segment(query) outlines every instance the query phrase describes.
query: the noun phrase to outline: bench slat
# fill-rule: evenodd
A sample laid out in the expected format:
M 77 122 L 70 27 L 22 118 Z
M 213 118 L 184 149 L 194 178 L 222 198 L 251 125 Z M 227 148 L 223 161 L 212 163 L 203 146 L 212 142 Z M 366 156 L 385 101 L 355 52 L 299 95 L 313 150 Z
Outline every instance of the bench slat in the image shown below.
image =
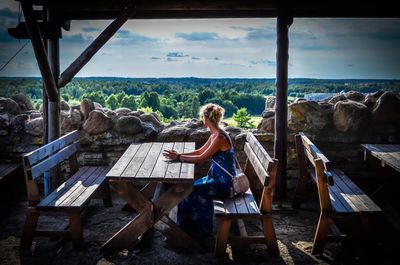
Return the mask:
M 260 161 L 262 165 L 264 165 L 265 168 L 268 172 L 269 163 L 273 163 L 273 161 L 272 159 L 261 144 L 253 134 L 249 132 L 247 135 L 246 139 L 250 146 L 253 150 L 256 155 Z
M 250 214 L 260 214 L 260 211 L 257 203 L 253 195 L 250 190 L 247 190 L 243 195 L 243 197 L 246 203 L 248 210 Z
M 3 164 L 0 164 L 0 180 L 4 177 L 12 173 L 18 169 L 21 165 L 17 163 L 7 163 Z
M 303 146 L 313 155 L 314 159 L 316 159 L 320 158 L 325 163 L 323 164 L 329 163 L 329 160 L 323 154 L 309 139 L 304 133 L 298 133 L 300 134 L 302 138 Z
M 265 185 L 267 178 L 269 178 L 269 175 L 267 171 L 263 166 L 248 143 L 245 143 L 244 150 L 256 173 L 262 184 Z
M 88 200 L 101 184 L 105 181 L 107 172 L 109 171 L 111 167 L 103 167 L 103 169 L 102 171 L 97 177 L 90 185 L 90 186 L 85 189 L 78 198 L 70 204 L 70 207 L 79 207 L 84 204 Z
M 333 172 L 350 188 L 352 192 L 358 196 L 359 200 L 363 203 L 366 208 L 366 211 L 382 211 L 380 207 L 374 202 L 370 199 L 368 195 L 367 195 L 356 185 L 349 179 L 346 176 L 341 170 L 337 169 L 332 169 Z
M 68 158 L 73 154 L 78 151 L 80 146 L 79 142 L 75 142 L 75 143 L 66 147 L 60 151 L 56 154 L 44 160 L 31 168 L 31 175 L 33 179 L 36 178 L 41 175 L 45 172 L 48 171 L 59 164 L 60 163 Z
M 239 213 L 248 214 L 249 212 L 245 201 L 242 194 L 235 195 L 233 199 L 236 207 L 237 213 Z
M 333 185 L 335 186 L 329 186 L 329 188 L 328 188 L 331 204 L 335 211 L 341 213 L 351 212 L 353 208 L 349 206 L 345 199 L 341 196 L 340 195 L 340 191 L 337 186 Z M 309 169 L 308 171 L 314 183 L 317 183 L 316 175 L 314 170 L 313 169 Z
M 38 205 L 38 207 L 53 206 L 54 206 L 57 200 L 61 200 L 61 198 L 66 194 L 64 193 L 68 193 L 77 182 L 80 179 L 84 176 L 90 175 L 95 169 L 95 167 L 82 167 L 71 177 L 66 181 L 63 183 L 55 190 L 41 201 Z
M 85 189 L 91 186 L 104 170 L 104 168 L 102 167 L 93 167 L 96 169 L 89 175 L 83 175 L 70 190 L 69 194 L 64 194 L 64 198 L 60 198 L 60 200 L 56 200 L 55 207 L 70 207 L 71 203 L 75 201 L 79 196 L 80 198 Z M 78 208 L 82 205 L 77 205 Z
M 79 131 L 75 130 L 51 142 L 25 155 L 26 159 L 28 160 L 30 165 L 33 165 L 57 151 L 63 148 L 78 139 L 79 135 Z

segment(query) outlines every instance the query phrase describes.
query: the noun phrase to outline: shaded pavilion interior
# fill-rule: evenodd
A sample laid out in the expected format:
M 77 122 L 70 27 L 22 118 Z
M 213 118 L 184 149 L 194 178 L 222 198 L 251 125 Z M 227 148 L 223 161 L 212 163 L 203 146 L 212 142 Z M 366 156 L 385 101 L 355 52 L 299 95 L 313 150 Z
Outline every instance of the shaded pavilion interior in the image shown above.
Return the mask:
M 43 105 L 45 125 L 44 142 L 50 142 L 60 136 L 60 90 L 71 81 L 74 77 L 107 41 L 130 19 L 201 19 L 224 18 L 276 18 L 277 43 L 276 64 L 276 89 L 274 157 L 280 161 L 277 178 L 277 198 L 286 199 L 287 136 L 287 103 L 289 48 L 289 29 L 295 17 L 321 18 L 323 17 L 336 18 L 346 17 L 359 18 L 375 17 L 379 18 L 392 17 L 400 17 L 400 14 L 393 1 L 384 0 L 378 1 L 351 1 L 335 0 L 321 1 L 311 0 L 297 1 L 257 0 L 185 0 L 155 0 L 151 1 L 141 0 L 70 0 L 66 1 L 54 0 L 19 0 L 24 14 L 25 20 L 15 27 L 9 29 L 10 36 L 20 39 L 31 39 L 32 44 L 43 81 Z M 69 30 L 72 20 L 113 20 L 110 24 L 81 54 L 70 66 L 61 71 L 60 66 L 60 52 L 59 40 L 62 36 L 62 29 Z

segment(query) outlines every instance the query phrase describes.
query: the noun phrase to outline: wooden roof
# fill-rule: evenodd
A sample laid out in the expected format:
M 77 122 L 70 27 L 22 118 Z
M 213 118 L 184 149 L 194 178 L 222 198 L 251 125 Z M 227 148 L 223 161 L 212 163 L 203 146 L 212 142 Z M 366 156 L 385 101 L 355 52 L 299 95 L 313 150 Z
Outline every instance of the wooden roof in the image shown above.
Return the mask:
M 135 11 L 130 18 L 142 19 L 163 19 L 186 18 L 237 18 L 276 17 L 280 10 L 287 10 L 295 17 L 400 17 L 399 9 L 394 6 L 396 1 L 382 0 L 376 1 L 366 0 L 362 1 L 358 0 L 300 0 L 296 1 L 288 0 L 198 0 L 67 0 L 30 0 L 34 4 L 40 6 L 44 5 L 53 8 L 58 14 L 58 19 L 71 20 L 110 19 L 116 18 L 123 8 L 133 8 Z

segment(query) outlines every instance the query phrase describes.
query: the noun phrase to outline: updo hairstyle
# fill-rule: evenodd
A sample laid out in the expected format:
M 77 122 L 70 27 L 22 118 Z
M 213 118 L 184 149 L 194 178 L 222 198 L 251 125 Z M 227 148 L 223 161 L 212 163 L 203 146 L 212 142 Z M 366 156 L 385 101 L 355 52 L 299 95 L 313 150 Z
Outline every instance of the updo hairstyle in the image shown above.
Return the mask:
M 216 104 L 212 103 L 210 103 L 201 107 L 200 109 L 199 116 L 200 114 L 200 119 L 204 119 L 202 118 L 205 117 L 212 123 L 217 127 L 218 127 L 220 123 L 223 119 L 224 114 L 225 110 L 220 106 Z

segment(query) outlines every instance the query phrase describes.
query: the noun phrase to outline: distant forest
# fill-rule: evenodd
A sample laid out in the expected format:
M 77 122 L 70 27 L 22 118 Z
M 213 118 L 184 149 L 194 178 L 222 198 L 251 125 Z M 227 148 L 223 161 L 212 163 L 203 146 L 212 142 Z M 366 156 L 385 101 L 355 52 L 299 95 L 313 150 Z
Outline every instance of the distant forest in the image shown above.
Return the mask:
M 91 78 L 76 78 L 65 87 L 61 88 L 61 97 L 71 105 L 78 104 L 83 98 L 87 98 L 111 109 L 122 107 L 127 107 L 133 110 L 144 108 L 159 112 L 165 118 L 190 118 L 198 116 L 198 110 L 201 105 L 211 102 L 219 104 L 225 108 L 227 117 L 231 117 L 239 108 L 246 108 L 251 115 L 259 115 L 264 109 L 266 96 L 275 94 L 275 79 L 216 79 L 194 78 L 126 78 L 95 77 Z M 288 95 L 293 98 L 302 97 L 306 94 L 315 93 L 338 93 L 342 91 L 358 91 L 364 93 L 370 93 L 380 90 L 400 92 L 400 80 L 371 80 L 349 79 L 344 80 L 320 79 L 299 79 L 289 79 Z M 39 109 L 42 98 L 42 83 L 40 78 L 10 78 L 2 77 L 0 81 L 0 97 L 8 97 L 18 93 L 22 93 L 29 96 L 33 101 L 35 108 Z

